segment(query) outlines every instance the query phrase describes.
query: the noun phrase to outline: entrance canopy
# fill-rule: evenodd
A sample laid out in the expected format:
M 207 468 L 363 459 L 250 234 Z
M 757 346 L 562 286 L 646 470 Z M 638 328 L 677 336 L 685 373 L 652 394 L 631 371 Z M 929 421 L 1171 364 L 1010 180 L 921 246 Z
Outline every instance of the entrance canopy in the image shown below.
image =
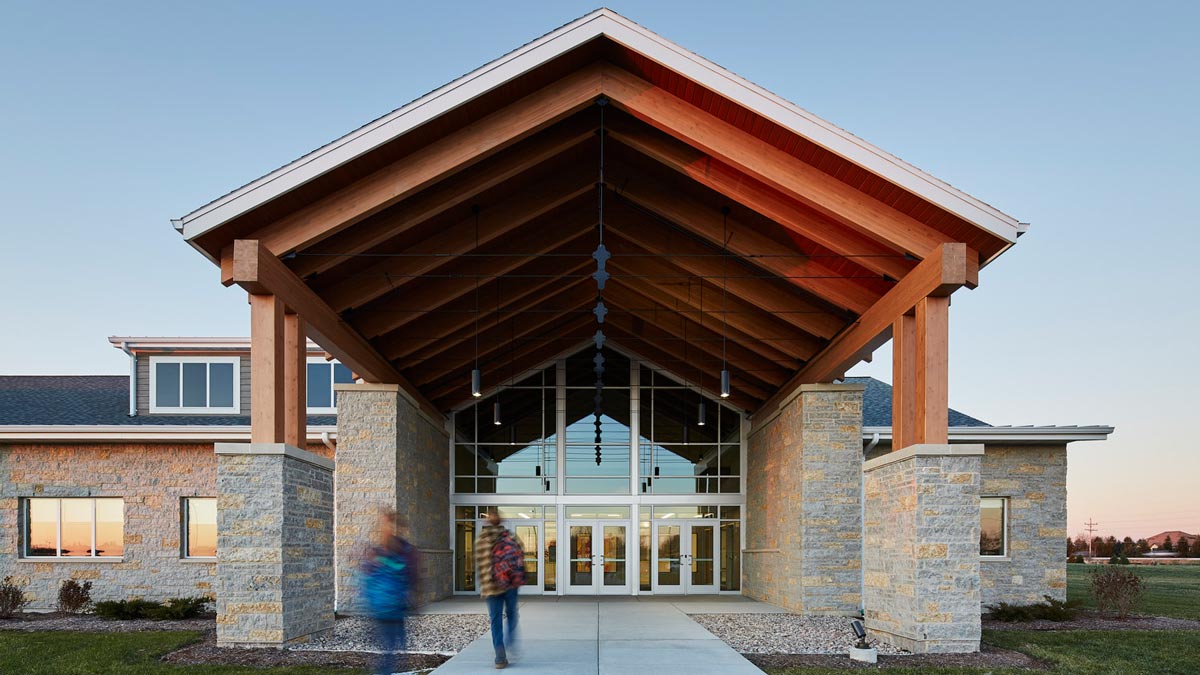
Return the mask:
M 304 369 L 283 367 L 294 350 L 283 349 L 306 332 L 367 382 L 398 384 L 431 415 L 441 415 L 471 399 L 470 371 L 477 366 L 492 387 L 591 339 L 598 327 L 594 254 L 602 232 L 610 278 L 602 291 L 605 336 L 645 359 L 713 393 L 723 368 L 731 371 L 731 402 L 750 412 L 771 411 L 800 384 L 835 380 L 897 332 L 897 427 L 912 430 L 910 442 L 933 442 L 946 431 L 945 366 L 948 295 L 961 286 L 975 287 L 978 269 L 1012 245 L 1021 229 L 1016 220 L 604 8 L 587 15 L 187 215 L 176 224 L 189 243 L 221 266 L 223 283 L 243 285 L 252 295 L 255 353 L 264 352 L 255 392 L 275 402 L 253 408 L 278 437 L 285 399 Z

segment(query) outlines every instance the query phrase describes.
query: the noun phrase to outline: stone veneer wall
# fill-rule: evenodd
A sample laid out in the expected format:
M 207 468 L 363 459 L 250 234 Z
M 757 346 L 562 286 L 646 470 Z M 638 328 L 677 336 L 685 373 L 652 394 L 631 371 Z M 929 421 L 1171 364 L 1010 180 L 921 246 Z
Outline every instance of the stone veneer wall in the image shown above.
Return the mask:
M 32 609 L 49 609 L 56 606 L 58 587 L 67 578 L 93 581 L 92 597 L 97 601 L 137 598 L 164 600 L 171 597 L 213 596 L 216 579 L 216 562 L 181 558 L 181 498 L 186 497 L 216 497 L 216 461 L 211 444 L 104 444 L 26 444 L 0 445 L 0 578 L 11 575 L 30 597 Z M 118 563 L 82 560 L 20 559 L 19 499 L 26 497 L 122 497 L 124 501 L 124 555 Z
M 217 644 L 276 645 L 294 641 L 334 627 L 333 461 L 284 444 L 218 444 L 218 549 Z
M 1008 554 L 1005 559 L 981 558 L 980 567 L 982 602 L 986 605 L 1004 602 L 1023 604 L 1041 602 L 1046 594 L 1063 601 L 1066 596 L 1065 540 L 1067 535 L 1066 504 L 1066 482 L 1067 454 L 1065 444 L 1036 446 L 1014 446 L 988 445 L 982 462 L 980 497 L 1008 497 Z
M 863 387 L 856 385 L 803 385 L 795 398 L 785 403 L 778 415 L 750 433 L 748 445 L 746 531 L 742 586 L 744 595 L 807 614 L 857 615 L 861 601 L 861 432 Z
M 885 641 L 916 653 L 974 652 L 979 650 L 980 631 L 979 494 L 982 445 L 915 445 L 865 463 L 864 607 L 867 629 Z
M 453 560 L 450 548 L 449 453 L 447 433 L 426 416 L 394 385 L 338 385 L 338 432 L 336 485 L 337 513 L 337 578 L 339 614 L 361 612 L 357 571 L 365 548 L 374 541 L 380 508 L 392 507 L 409 522 L 411 540 L 421 551 L 422 572 L 416 601 L 423 603 L 450 596 L 453 590 Z

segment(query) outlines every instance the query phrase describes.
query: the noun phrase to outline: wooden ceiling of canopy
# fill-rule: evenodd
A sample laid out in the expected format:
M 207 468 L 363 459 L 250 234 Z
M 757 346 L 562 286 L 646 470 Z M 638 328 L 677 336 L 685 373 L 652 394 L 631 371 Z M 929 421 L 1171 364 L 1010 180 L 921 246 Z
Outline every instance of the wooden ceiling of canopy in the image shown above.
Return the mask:
M 752 412 L 796 382 L 830 380 L 888 338 L 895 308 L 951 282 L 943 273 L 955 265 L 969 286 L 978 267 L 1010 243 L 608 39 L 599 38 L 194 239 L 196 244 L 222 261 L 223 280 L 252 288 L 235 259 L 235 240 L 257 240 L 255 259 L 297 294 L 288 306 L 301 313 L 314 335 L 370 381 L 398 381 L 442 413 L 470 399 L 469 372 L 477 361 L 491 385 L 588 341 L 596 328 L 592 253 L 597 244 L 598 96 L 612 99 L 606 110 L 605 244 L 612 252 L 604 334 L 629 350 L 715 392 L 723 362 L 733 374 L 732 403 Z

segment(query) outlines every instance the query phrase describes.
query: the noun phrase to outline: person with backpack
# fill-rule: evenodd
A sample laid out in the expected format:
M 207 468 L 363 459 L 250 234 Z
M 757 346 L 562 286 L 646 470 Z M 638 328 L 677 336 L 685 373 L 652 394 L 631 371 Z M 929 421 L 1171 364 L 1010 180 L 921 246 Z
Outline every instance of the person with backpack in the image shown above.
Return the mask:
M 389 675 L 395 672 L 394 666 L 399 665 L 404 670 L 406 655 L 401 657 L 401 662 L 397 665 L 395 656 L 397 652 L 406 653 L 407 639 L 405 620 L 412 606 L 418 574 L 418 560 L 417 549 L 401 535 L 407 524 L 394 510 L 385 510 L 380 513 L 378 543 L 368 549 L 361 566 L 363 598 L 368 612 L 376 624 L 376 632 L 382 651 L 376 663 L 376 674 Z
M 491 625 L 492 640 L 495 651 L 495 667 L 500 670 L 508 665 L 507 650 L 514 646 L 518 621 L 517 605 L 519 588 L 525 583 L 524 553 L 519 543 L 503 525 L 498 512 L 492 511 L 476 542 L 475 549 L 478 587 L 487 604 Z M 504 616 L 507 616 L 507 635 L 504 629 Z

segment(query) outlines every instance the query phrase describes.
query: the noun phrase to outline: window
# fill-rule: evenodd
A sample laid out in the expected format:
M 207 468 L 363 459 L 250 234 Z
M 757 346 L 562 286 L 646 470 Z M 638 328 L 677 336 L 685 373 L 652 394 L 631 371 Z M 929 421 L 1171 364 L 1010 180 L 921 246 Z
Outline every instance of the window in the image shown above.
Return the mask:
M 212 558 L 216 557 L 217 535 L 217 500 L 213 498 L 190 497 L 182 500 L 182 550 L 184 558 Z
M 176 413 L 240 413 L 240 357 L 150 357 L 150 412 L 155 413 L 163 412 Z
M 1003 557 L 1007 555 L 1007 539 L 1006 535 L 1007 519 L 1007 498 L 985 497 L 980 500 L 981 519 L 980 542 L 980 555 L 986 557 Z
M 23 521 L 24 556 L 65 558 L 88 557 L 120 558 L 123 554 L 123 498 L 28 498 L 23 500 Z
M 306 381 L 307 397 L 307 412 L 311 414 L 325 413 L 330 414 L 336 413 L 336 393 L 332 386 L 336 384 L 342 384 L 353 383 L 352 371 L 346 366 L 336 361 L 327 361 L 321 357 L 310 357 L 307 361 Z

